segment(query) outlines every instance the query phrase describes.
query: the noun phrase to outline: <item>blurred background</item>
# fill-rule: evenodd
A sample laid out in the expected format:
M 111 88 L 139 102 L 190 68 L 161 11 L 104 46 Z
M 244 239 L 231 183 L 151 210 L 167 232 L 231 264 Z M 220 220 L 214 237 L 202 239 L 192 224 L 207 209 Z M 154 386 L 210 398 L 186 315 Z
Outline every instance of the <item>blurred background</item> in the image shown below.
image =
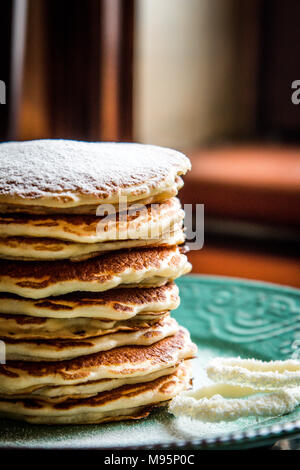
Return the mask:
M 189 253 L 195 272 L 260 279 L 300 287 L 300 103 L 300 94 L 292 102 L 293 82 L 300 79 L 299 0 L 26 0 L 2 0 L 0 23 L 0 79 L 6 82 L 6 105 L 0 105 L 0 140 L 21 140 L 41 138 L 71 138 L 87 140 L 132 141 L 170 146 L 185 151 L 192 161 L 193 169 L 185 179 L 185 186 L 180 195 L 183 203 L 205 203 L 205 248 Z

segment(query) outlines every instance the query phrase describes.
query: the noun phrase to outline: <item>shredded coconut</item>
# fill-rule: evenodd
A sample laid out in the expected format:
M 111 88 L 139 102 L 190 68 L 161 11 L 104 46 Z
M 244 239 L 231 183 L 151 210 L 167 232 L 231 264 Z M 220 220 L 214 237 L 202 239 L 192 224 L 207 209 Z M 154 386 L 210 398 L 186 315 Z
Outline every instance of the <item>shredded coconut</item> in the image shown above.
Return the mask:
M 216 358 L 209 363 L 206 369 L 208 377 L 216 382 L 225 382 L 236 385 L 238 384 L 242 385 L 246 383 L 260 390 L 268 389 L 271 390 L 278 390 L 279 387 L 293 387 L 300 386 L 300 361 L 294 360 L 265 362 L 253 359 L 229 358 Z
M 292 412 L 300 403 L 300 388 L 288 390 L 282 390 L 259 396 L 255 395 L 248 398 L 243 398 L 227 399 L 220 395 L 215 395 L 210 398 L 204 398 L 198 399 L 193 396 L 193 392 L 189 394 L 181 394 L 174 398 L 169 406 L 169 411 L 176 416 L 182 416 L 187 415 L 196 419 L 208 422 L 231 421 L 244 417 L 255 415 L 261 417 L 277 416 Z
M 294 360 L 265 362 L 252 359 L 230 358 L 214 358 L 207 366 L 207 376 L 217 383 L 191 391 L 182 393 L 173 399 L 169 406 L 169 411 L 176 416 L 188 416 L 206 422 L 232 421 L 240 418 L 252 416 L 263 417 L 278 416 L 292 412 L 300 403 L 300 361 Z

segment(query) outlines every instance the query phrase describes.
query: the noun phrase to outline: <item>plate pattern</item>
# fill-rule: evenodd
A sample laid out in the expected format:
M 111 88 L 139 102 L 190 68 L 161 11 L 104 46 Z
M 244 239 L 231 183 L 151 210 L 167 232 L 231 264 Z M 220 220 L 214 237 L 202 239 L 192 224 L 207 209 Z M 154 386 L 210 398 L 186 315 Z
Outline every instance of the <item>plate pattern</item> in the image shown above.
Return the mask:
M 261 283 L 212 277 L 197 277 L 182 278 L 179 283 L 182 297 L 182 311 L 193 311 L 193 317 L 188 320 L 187 325 L 196 336 L 198 341 L 214 341 L 218 340 L 238 346 L 240 350 L 264 359 L 285 359 L 289 358 L 300 359 L 300 294 L 298 290 Z

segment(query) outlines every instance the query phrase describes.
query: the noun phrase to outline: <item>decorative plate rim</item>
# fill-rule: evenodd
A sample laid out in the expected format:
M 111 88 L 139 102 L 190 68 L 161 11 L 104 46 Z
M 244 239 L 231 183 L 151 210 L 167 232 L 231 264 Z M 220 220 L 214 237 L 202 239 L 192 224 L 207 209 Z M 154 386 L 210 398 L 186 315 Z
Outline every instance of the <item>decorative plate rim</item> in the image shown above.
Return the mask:
M 178 449 L 205 450 L 216 450 L 236 445 L 251 444 L 247 447 L 255 447 L 256 445 L 263 446 L 265 442 L 272 443 L 276 439 L 300 434 L 300 419 L 280 424 L 274 424 L 269 426 L 265 426 L 256 430 L 237 431 L 208 438 L 185 439 L 181 441 L 172 441 L 161 444 L 149 444 L 121 446 L 107 446 L 101 447 L 93 446 L 80 446 L 79 450 L 101 450 L 105 451 L 142 450 L 174 450 Z M 38 445 L 33 447 L 29 446 L 8 445 L 7 449 L 27 449 L 37 450 L 42 448 L 46 450 L 50 450 L 61 449 L 55 445 L 46 448 Z M 65 445 L 65 450 L 74 449 L 73 446 Z
M 175 279 L 175 283 L 177 281 L 184 282 L 184 280 L 189 278 L 193 279 L 197 278 L 202 279 L 207 279 L 211 281 L 223 281 L 230 282 L 250 285 L 248 284 L 259 285 L 271 288 L 279 288 L 283 290 L 292 292 L 292 293 L 296 294 L 296 293 L 300 295 L 300 288 L 295 287 L 284 284 L 274 283 L 270 281 L 265 281 L 248 278 L 245 278 L 234 276 L 215 275 L 211 274 L 190 273 L 181 278 Z
M 280 424 L 274 424 L 269 426 L 265 426 L 257 430 L 235 431 L 231 433 L 223 434 L 214 437 L 208 438 L 188 439 L 180 441 L 174 441 L 162 444 L 137 445 L 131 446 L 121 446 L 117 448 L 112 446 L 106 447 L 100 449 L 107 450 L 152 450 L 150 449 L 159 450 L 168 449 L 193 448 L 196 450 L 201 450 L 198 448 L 209 449 L 215 445 L 222 446 L 230 446 L 236 444 L 252 443 L 256 445 L 259 441 L 262 446 L 266 439 L 273 441 L 275 437 L 285 437 L 300 433 L 300 419 Z M 256 440 L 259 438 L 263 438 L 258 441 Z

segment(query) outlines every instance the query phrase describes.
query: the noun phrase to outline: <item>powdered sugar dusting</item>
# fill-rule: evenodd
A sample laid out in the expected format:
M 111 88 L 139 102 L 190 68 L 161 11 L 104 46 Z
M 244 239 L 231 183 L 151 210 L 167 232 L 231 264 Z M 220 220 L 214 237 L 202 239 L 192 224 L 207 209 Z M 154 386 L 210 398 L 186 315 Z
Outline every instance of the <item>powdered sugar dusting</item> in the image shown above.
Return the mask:
M 91 195 L 101 199 L 132 188 L 140 194 L 146 194 L 163 182 L 170 185 L 174 182 L 177 175 L 185 173 L 190 167 L 189 160 L 182 154 L 174 150 L 150 145 L 119 143 L 95 143 L 61 140 L 38 140 L 23 142 L 12 142 L 0 144 L 0 196 L 32 199 L 43 198 L 59 198 L 65 200 L 76 200 L 79 195 Z

